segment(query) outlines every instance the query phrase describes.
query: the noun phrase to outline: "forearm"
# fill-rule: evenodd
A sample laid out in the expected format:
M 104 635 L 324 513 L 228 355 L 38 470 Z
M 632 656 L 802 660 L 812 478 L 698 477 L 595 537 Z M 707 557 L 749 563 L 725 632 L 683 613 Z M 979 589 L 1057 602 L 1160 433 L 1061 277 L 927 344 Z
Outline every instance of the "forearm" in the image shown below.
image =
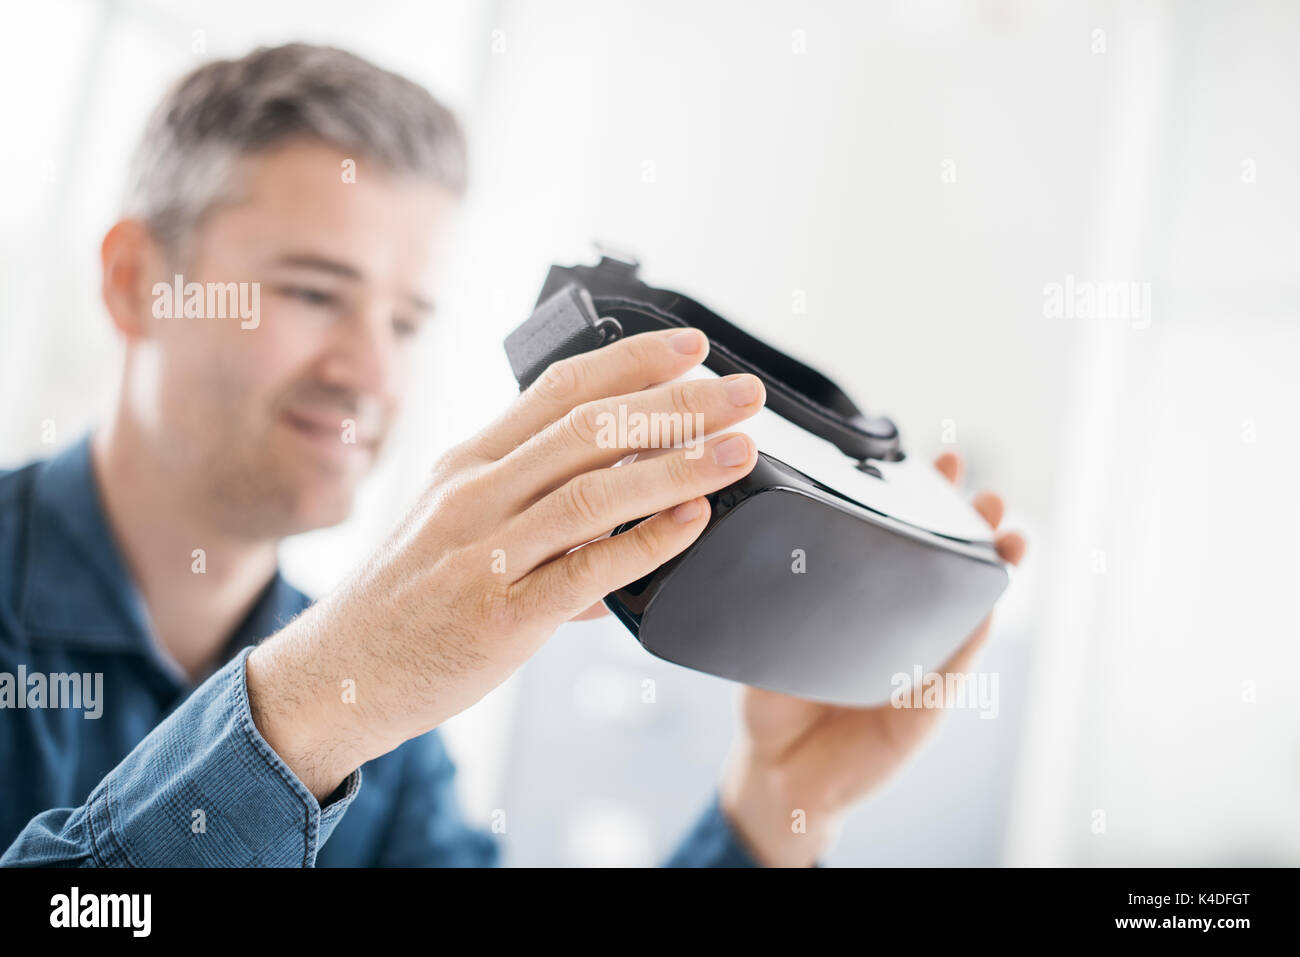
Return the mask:
M 359 774 L 338 780 L 348 787 L 325 808 L 276 754 L 255 727 L 247 701 L 244 666 L 246 654 L 242 654 L 206 681 L 97 784 L 81 807 L 48 810 L 30 821 L 0 859 L 5 866 L 313 866 L 318 851 L 350 804 L 359 786 Z

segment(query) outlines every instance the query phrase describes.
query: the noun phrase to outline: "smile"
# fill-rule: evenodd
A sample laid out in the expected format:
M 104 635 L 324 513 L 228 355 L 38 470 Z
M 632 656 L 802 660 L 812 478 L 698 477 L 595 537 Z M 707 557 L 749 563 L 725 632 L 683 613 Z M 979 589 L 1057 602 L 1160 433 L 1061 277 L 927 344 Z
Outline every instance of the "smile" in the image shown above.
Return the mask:
M 287 428 L 319 449 L 326 451 L 337 457 L 349 457 L 357 453 L 375 454 L 378 439 L 350 417 L 335 418 L 305 413 L 293 410 L 285 410 L 279 419 Z

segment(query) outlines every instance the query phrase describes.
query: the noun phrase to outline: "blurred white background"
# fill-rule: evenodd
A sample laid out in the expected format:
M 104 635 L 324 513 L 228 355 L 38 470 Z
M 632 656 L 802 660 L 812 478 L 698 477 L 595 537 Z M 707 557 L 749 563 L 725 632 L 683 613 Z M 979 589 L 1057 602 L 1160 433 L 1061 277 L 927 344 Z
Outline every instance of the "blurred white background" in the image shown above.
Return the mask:
M 0 49 L 5 137 L 0 269 L 0 465 L 51 454 L 41 426 L 53 421 L 59 447 L 96 421 L 113 389 L 118 349 L 98 299 L 98 241 L 114 219 L 130 148 L 168 82 L 202 60 L 289 40 L 337 43 L 424 83 L 463 115 L 471 140 L 473 182 L 438 326 L 425 335 L 425 370 L 396 447 L 347 524 L 285 545 L 286 573 L 313 594 L 327 589 L 413 498 L 433 457 L 492 417 L 515 392 L 500 341 L 528 312 L 549 262 L 590 261 L 592 238 L 636 251 L 649 282 L 681 288 L 830 374 L 868 407 L 893 413 L 913 454 L 935 455 L 952 441 L 968 458 L 970 486 L 1000 489 L 1032 544 L 978 667 L 1000 675 L 998 719 L 956 711 L 906 771 L 851 818 L 830 863 L 941 864 L 1300 863 L 1300 657 L 1294 612 L 1297 572 L 1300 376 L 1300 6 L 1284 0 L 1206 3 L 912 0 L 889 3 L 670 0 L 308 3 L 46 0 L 7 5 Z M 447 727 L 472 815 L 506 809 L 508 862 L 645 864 L 662 858 L 709 795 L 732 731 L 733 688 L 649 657 L 618 624 L 570 625 L 513 680 Z M 1150 321 L 1047 317 L 1044 286 L 1068 281 L 1149 283 Z M 641 681 L 657 680 L 657 704 L 641 704 Z

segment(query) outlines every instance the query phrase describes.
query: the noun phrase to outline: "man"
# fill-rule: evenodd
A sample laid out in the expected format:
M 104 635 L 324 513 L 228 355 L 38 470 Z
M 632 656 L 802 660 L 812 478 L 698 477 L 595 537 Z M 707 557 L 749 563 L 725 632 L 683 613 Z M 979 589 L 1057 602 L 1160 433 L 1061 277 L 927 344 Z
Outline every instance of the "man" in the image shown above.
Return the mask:
M 765 395 L 754 376 L 666 386 L 703 360 L 708 342 L 695 330 L 634 337 L 554 366 L 490 427 L 442 456 L 423 496 L 383 546 L 338 589 L 313 606 L 276 572 L 279 539 L 341 521 L 383 442 L 407 381 L 410 340 L 429 311 L 438 248 L 464 185 L 464 144 L 455 118 L 418 86 L 340 51 L 295 44 L 199 67 L 170 92 L 147 128 L 136 159 L 126 211 L 102 241 L 103 301 L 126 346 L 120 395 L 104 428 L 52 459 L 0 476 L 0 672 L 41 676 L 51 689 L 61 676 L 103 675 L 84 689 L 99 712 L 32 705 L 0 714 L 0 861 L 13 865 L 482 865 L 497 861 L 495 840 L 465 824 L 454 797 L 454 770 L 435 729 L 512 674 L 558 627 L 687 547 L 705 527 L 708 493 L 730 484 L 756 464 L 752 440 L 726 430 L 758 411 Z M 840 815 L 903 760 L 935 717 L 922 711 L 838 709 L 747 689 L 739 738 L 717 793 L 669 863 L 680 865 L 811 865 L 824 853 Z M 592 423 L 619 404 L 637 412 L 699 411 L 713 434 L 702 455 L 677 450 L 612 470 L 628 450 L 599 447 Z M 948 666 L 963 668 L 986 632 L 982 627 Z M 1012 533 L 999 540 L 1003 556 L 1018 561 L 1024 542 Z M 975 503 L 996 526 L 1002 503 L 985 494 Z M 655 517 L 612 539 L 603 533 L 645 513 Z M 807 832 L 791 832 L 791 809 L 806 812 Z M 939 463 L 955 481 L 957 462 Z

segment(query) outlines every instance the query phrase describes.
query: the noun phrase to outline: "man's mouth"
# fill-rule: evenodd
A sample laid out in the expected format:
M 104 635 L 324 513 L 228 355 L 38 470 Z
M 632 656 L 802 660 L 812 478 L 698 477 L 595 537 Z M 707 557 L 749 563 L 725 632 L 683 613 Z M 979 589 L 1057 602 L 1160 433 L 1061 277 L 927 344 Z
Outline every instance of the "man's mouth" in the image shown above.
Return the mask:
M 281 413 L 281 421 L 292 431 L 318 448 L 338 457 L 347 457 L 359 452 L 374 456 L 379 442 L 379 430 L 369 423 L 351 415 L 346 415 L 334 410 L 287 408 Z

